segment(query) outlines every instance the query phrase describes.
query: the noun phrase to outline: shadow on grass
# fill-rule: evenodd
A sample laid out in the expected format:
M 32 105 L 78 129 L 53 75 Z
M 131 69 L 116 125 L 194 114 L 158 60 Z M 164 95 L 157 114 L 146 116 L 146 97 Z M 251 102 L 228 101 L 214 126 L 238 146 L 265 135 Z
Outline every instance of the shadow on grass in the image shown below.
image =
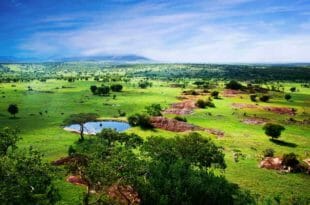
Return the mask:
M 270 139 L 270 141 L 278 145 L 282 146 L 293 147 L 297 147 L 297 144 L 289 142 L 287 142 L 275 139 Z

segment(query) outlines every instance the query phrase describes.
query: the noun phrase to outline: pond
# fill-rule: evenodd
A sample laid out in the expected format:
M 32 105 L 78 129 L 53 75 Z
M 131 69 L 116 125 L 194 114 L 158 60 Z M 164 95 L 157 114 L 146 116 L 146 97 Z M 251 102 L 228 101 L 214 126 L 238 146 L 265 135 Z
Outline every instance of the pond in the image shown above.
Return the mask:
M 114 129 L 118 132 L 121 132 L 126 130 L 130 128 L 130 126 L 129 124 L 125 122 L 111 121 L 99 121 L 97 122 L 88 122 L 84 124 L 84 134 L 95 134 L 101 132 L 102 129 L 106 129 L 111 128 L 109 129 Z M 77 132 L 79 133 L 80 131 L 80 125 L 76 124 L 71 124 L 73 125 L 67 126 L 64 129 L 68 131 Z

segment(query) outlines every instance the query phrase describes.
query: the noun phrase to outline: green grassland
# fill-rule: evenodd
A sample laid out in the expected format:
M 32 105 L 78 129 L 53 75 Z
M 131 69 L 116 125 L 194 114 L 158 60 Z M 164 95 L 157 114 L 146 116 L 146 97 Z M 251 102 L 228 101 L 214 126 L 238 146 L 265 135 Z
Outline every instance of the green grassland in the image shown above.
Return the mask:
M 89 88 L 92 85 L 101 85 L 92 79 L 69 82 L 65 80 L 48 79 L 45 83 L 37 80 L 28 82 L 0 83 L 0 127 L 13 127 L 19 129 L 22 140 L 18 143 L 18 148 L 26 148 L 32 146 L 43 153 L 46 161 L 51 161 L 67 155 L 68 147 L 78 140 L 78 135 L 63 130 L 63 121 L 70 115 L 76 113 L 97 113 L 103 118 L 118 118 L 118 110 L 125 111 L 127 116 L 143 112 L 145 107 L 153 103 L 159 103 L 166 109 L 171 103 L 178 102 L 178 98 L 183 90 L 194 88 L 190 79 L 186 89 L 171 87 L 168 81 L 152 80 L 153 87 L 141 90 L 137 85 L 139 78 L 135 78 L 126 83 L 122 82 L 124 89 L 120 93 L 113 93 L 108 96 L 100 96 L 92 95 Z M 224 148 L 227 167 L 225 174 L 228 180 L 238 184 L 242 187 L 248 189 L 254 194 L 258 194 L 266 199 L 281 196 L 292 198 L 297 196 L 308 197 L 310 190 L 310 176 L 305 174 L 286 174 L 273 170 L 262 169 L 258 166 L 262 156 L 262 151 L 267 148 L 272 148 L 276 151 L 275 155 L 280 156 L 285 153 L 293 152 L 297 154 L 301 160 L 310 157 L 310 125 L 288 124 L 287 120 L 292 116 L 278 114 L 257 109 L 247 109 L 237 110 L 232 108 L 231 103 L 247 103 L 254 104 L 246 93 L 232 97 L 222 97 L 214 101 L 216 108 L 196 109 L 193 114 L 186 115 L 187 121 L 192 124 L 207 128 L 215 128 L 225 132 L 225 136 L 220 138 L 201 131 L 202 136 L 210 137 L 220 146 Z M 263 106 L 283 106 L 297 109 L 297 115 L 293 117 L 298 120 L 310 119 L 310 88 L 301 87 L 299 83 L 283 82 L 284 91 L 288 93 L 290 87 L 296 87 L 298 91 L 291 94 L 293 100 L 285 101 L 283 93 L 276 92 L 270 93 L 273 97 L 268 103 L 258 103 Z M 271 142 L 262 129 L 262 125 L 249 125 L 241 122 L 244 117 L 244 111 L 249 116 L 263 117 L 284 125 L 286 129 L 280 139 L 286 142 L 295 143 L 295 147 L 280 145 Z M 59 189 L 62 199 L 58 204 L 79 204 L 84 188 L 65 182 L 66 172 L 60 168 L 59 173 L 59 179 L 54 181 Z M 150 136 L 157 135 L 168 137 L 174 137 L 176 133 L 156 129 L 152 131 L 146 131 L 136 127 L 128 130 L 129 133 L 135 133 L 146 139 Z M 17 119 L 13 119 L 6 110 L 10 103 L 17 104 L 20 111 L 17 115 Z M 244 157 L 238 162 L 234 162 L 233 153 L 236 149 L 241 151 Z M 222 80 L 216 89 L 221 92 L 224 88 Z M 29 85 L 33 90 L 29 92 L 28 87 Z M 17 72 L 19 67 L 13 67 Z M 209 95 L 200 97 L 206 99 Z M 175 115 L 165 115 L 169 118 Z M 112 99 L 114 94 L 116 98 Z

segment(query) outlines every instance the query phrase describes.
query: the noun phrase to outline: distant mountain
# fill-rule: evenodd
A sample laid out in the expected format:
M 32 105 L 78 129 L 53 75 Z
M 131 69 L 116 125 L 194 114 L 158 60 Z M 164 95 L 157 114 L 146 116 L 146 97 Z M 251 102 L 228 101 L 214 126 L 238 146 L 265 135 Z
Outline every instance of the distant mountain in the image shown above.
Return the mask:
M 11 56 L 0 56 L 0 63 L 22 63 L 41 62 L 73 62 L 92 61 L 96 62 L 99 61 L 104 62 L 119 63 L 117 62 L 124 63 L 147 62 L 151 62 L 152 60 L 148 58 L 141 56 L 128 54 L 130 55 L 113 55 L 93 56 L 83 56 L 63 57 L 64 58 L 58 57 L 50 57 L 45 59 L 41 58 L 23 58 Z

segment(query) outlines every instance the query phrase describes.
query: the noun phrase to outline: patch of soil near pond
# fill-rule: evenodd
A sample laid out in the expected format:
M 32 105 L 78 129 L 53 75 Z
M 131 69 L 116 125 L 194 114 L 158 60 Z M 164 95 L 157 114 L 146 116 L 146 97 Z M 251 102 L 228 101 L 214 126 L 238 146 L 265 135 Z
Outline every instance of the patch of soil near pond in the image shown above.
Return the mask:
M 219 137 L 223 137 L 224 136 L 224 132 L 223 131 L 211 128 L 204 128 L 194 125 L 190 124 L 186 122 L 180 121 L 174 119 L 170 119 L 163 117 L 152 117 L 150 120 L 152 125 L 156 128 L 163 129 L 168 131 L 177 132 L 196 131 L 205 131 L 211 134 L 215 135 Z
M 169 108 L 164 111 L 165 114 L 176 114 L 178 115 L 191 114 L 196 107 L 195 102 L 194 100 L 184 100 L 182 101 L 177 103 L 173 103 Z

